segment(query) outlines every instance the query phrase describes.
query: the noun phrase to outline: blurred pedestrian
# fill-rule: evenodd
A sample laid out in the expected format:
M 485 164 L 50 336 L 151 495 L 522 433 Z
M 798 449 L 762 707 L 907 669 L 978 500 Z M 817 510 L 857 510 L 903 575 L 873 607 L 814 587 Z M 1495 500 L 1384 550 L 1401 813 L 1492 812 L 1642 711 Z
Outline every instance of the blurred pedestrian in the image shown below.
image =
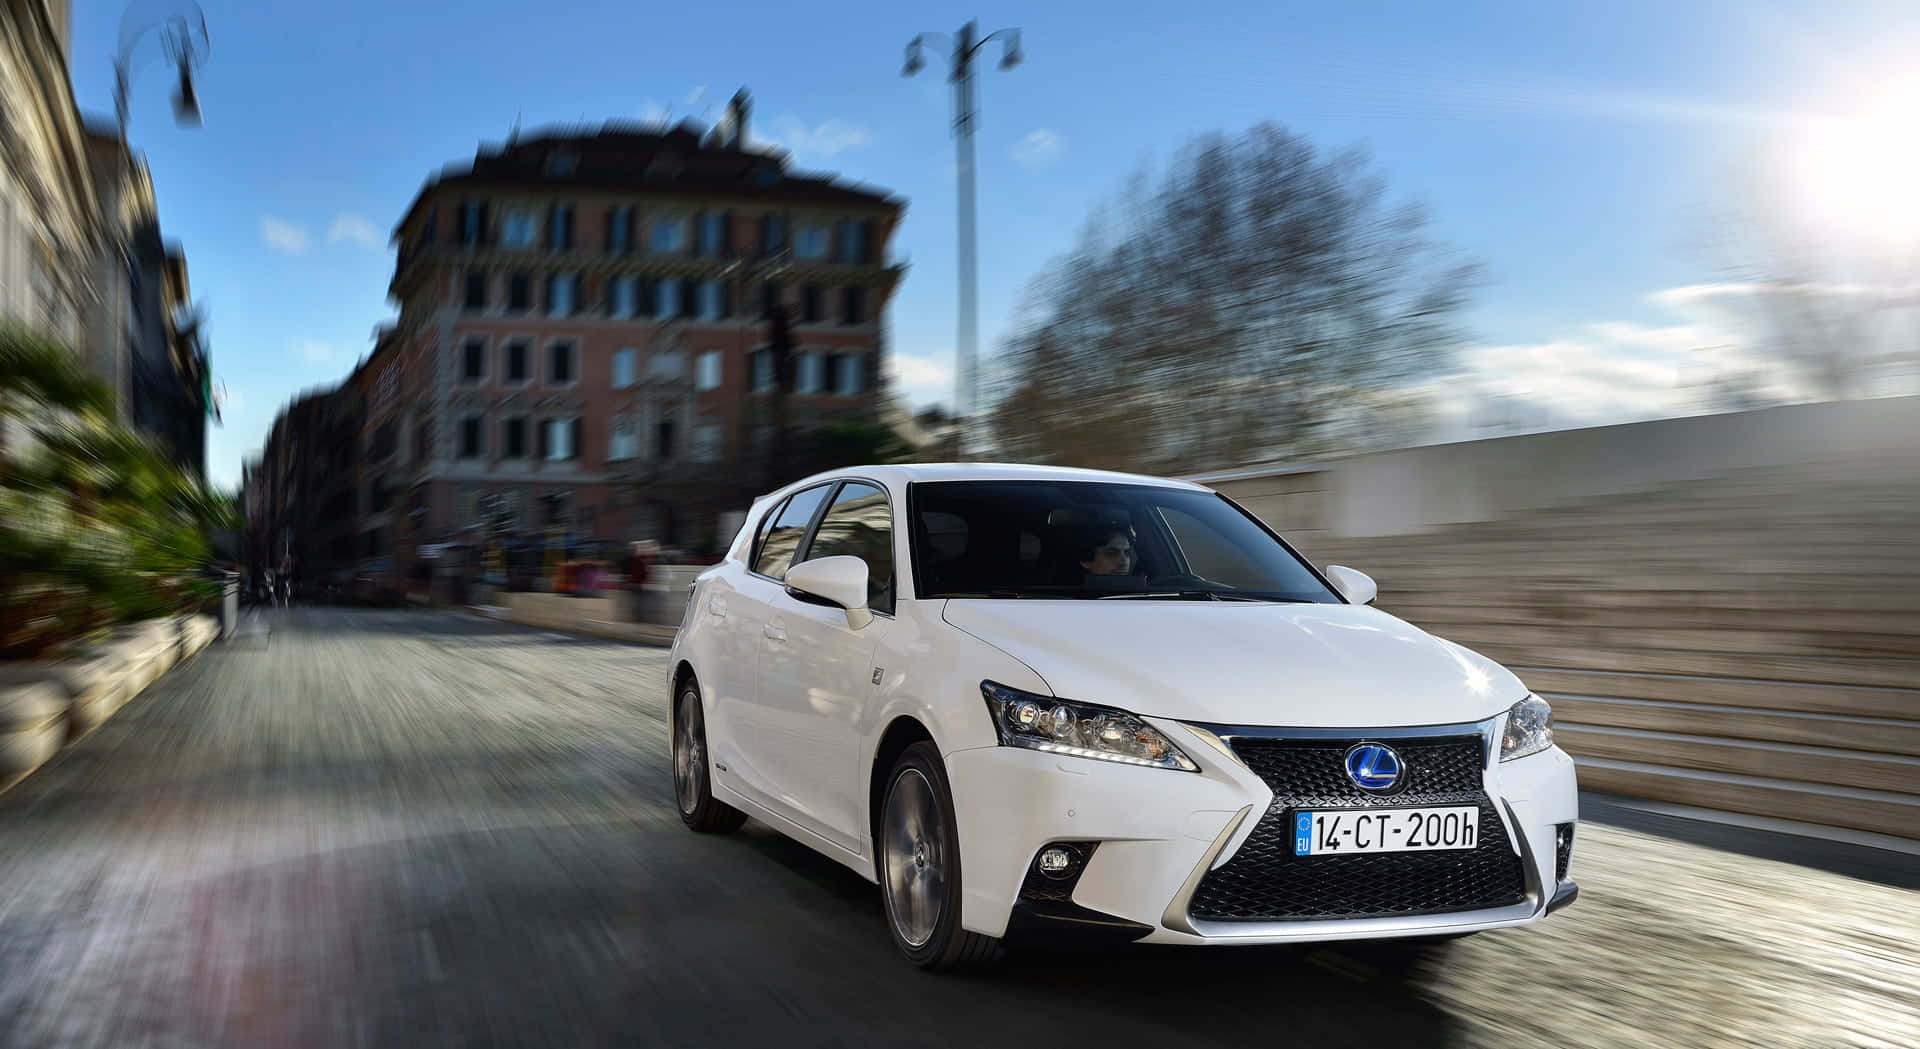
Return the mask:
M 653 562 L 660 552 L 658 542 L 651 540 L 641 540 L 630 543 L 626 571 L 625 588 L 628 594 L 630 617 L 635 622 L 648 622 L 652 615 L 651 596 L 648 586 L 651 580 Z

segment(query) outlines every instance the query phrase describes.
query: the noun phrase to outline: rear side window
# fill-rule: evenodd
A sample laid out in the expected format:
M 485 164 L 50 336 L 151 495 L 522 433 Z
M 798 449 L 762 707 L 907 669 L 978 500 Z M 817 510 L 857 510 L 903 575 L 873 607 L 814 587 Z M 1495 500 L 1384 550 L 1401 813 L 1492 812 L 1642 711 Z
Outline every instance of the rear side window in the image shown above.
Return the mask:
M 828 492 L 830 486 L 818 486 L 793 495 L 776 513 L 769 515 L 770 525 L 764 527 L 758 541 L 753 566 L 756 573 L 783 581 L 805 531 Z

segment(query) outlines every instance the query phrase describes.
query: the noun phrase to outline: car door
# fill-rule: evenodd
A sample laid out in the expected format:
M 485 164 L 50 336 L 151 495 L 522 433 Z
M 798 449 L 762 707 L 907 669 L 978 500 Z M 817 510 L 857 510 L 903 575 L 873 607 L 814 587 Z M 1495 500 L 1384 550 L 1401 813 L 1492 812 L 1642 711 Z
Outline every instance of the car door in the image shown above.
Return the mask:
M 771 514 L 756 539 L 727 610 L 728 631 L 741 653 L 741 666 L 735 668 L 749 683 L 739 691 L 728 718 L 737 748 L 737 761 L 729 763 L 729 773 L 741 788 L 777 813 L 797 820 L 807 810 L 798 792 L 806 758 L 795 754 L 781 727 L 770 723 L 760 694 L 763 684 L 760 668 L 776 611 L 775 602 L 784 597 L 784 576 L 835 485 L 831 482 L 796 492 Z
M 813 830 L 855 852 L 864 840 L 865 780 L 858 766 L 865 707 L 874 689 L 874 654 L 894 626 L 893 518 L 886 490 L 873 482 L 849 479 L 837 488 L 795 562 L 833 556 L 859 556 L 869 567 L 868 603 L 875 616 L 863 628 L 853 630 L 843 609 L 786 588 L 776 599 L 761 653 L 758 701 L 761 717 L 797 762 L 794 772 L 805 819 Z
M 763 593 L 742 594 L 743 586 L 754 589 L 753 564 L 769 533 L 787 503 L 776 500 L 757 520 L 755 534 L 739 561 L 726 561 L 700 589 L 696 604 L 689 606 L 687 620 L 709 639 L 695 658 L 709 709 L 708 742 L 714 761 L 713 775 L 731 788 L 756 795 L 760 792 L 745 742 L 752 729 L 746 720 L 753 691 L 758 687 L 758 661 L 765 614 Z

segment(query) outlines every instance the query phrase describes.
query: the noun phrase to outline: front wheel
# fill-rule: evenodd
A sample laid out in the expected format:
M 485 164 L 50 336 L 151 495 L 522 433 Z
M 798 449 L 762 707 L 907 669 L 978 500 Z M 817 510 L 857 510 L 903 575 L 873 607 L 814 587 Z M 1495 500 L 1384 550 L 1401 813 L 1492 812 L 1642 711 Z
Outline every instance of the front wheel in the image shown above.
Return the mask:
M 701 833 L 727 833 L 738 829 L 746 819 L 745 814 L 715 798 L 712 793 L 710 767 L 700 695 L 697 685 L 690 680 L 680 693 L 674 718 L 672 751 L 675 794 L 680 816 L 689 828 Z
M 998 939 L 967 931 L 960 924 L 962 874 L 951 790 L 935 745 L 924 741 L 908 746 L 891 772 L 878 827 L 879 872 L 890 932 L 898 949 L 915 965 L 936 971 L 986 961 L 998 955 Z

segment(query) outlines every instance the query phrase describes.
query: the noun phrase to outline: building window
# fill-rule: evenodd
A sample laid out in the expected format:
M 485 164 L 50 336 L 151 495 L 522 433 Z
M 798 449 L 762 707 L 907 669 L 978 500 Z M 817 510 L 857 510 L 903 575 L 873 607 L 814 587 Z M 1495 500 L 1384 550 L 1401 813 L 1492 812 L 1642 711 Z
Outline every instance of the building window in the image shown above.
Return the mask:
M 687 245 L 687 220 L 682 217 L 655 219 L 652 224 L 650 245 L 651 251 L 659 253 L 685 253 Z
M 543 423 L 544 458 L 550 461 L 563 461 L 576 459 L 578 455 L 578 441 L 581 431 L 581 419 L 547 420 Z
M 843 263 L 859 263 L 867 261 L 867 245 L 871 223 L 866 220 L 843 220 L 839 225 L 839 238 L 837 260 Z
M 680 302 L 680 288 L 681 282 L 679 278 L 663 278 L 655 285 L 655 317 L 668 318 L 678 315 Z
M 762 347 L 751 352 L 749 356 L 751 391 L 755 393 L 764 393 L 774 391 L 776 382 L 776 370 L 772 349 Z
M 502 214 L 501 241 L 502 246 L 512 248 L 530 248 L 535 244 L 537 235 L 536 229 L 537 223 L 533 213 L 524 209 L 509 209 Z
M 571 176 L 577 168 L 578 155 L 569 150 L 559 150 L 549 155 L 547 163 L 547 175 L 561 177 Z
M 503 420 L 503 458 L 512 459 L 520 459 L 526 457 L 526 430 L 527 420 L 523 417 L 514 417 Z
M 781 214 L 768 214 L 761 218 L 761 254 L 771 255 L 785 249 L 787 245 L 787 217 Z
M 567 251 L 573 248 L 573 228 L 574 210 L 572 206 L 567 204 L 556 204 L 551 208 L 548 231 L 548 247 L 555 251 Z
M 549 275 L 547 283 L 547 298 L 549 317 L 566 317 L 572 315 L 576 307 L 579 278 L 577 274 L 564 273 Z
M 573 383 L 575 368 L 574 355 L 575 347 L 571 341 L 558 341 L 549 346 L 549 385 L 564 385 Z
M 818 323 L 822 320 L 824 293 L 819 285 L 804 285 L 801 289 L 801 297 L 800 322 L 805 323 Z
M 851 286 L 843 289 L 841 324 L 850 326 L 863 324 L 867 322 L 866 305 L 866 289 L 858 286 Z
M 815 394 L 825 392 L 825 356 L 817 352 L 802 352 L 797 355 L 797 366 L 796 393 Z
M 699 296 L 700 282 L 689 280 L 680 281 L 679 290 L 680 291 L 677 315 L 684 318 L 692 318 L 699 315 Z
M 484 454 L 482 419 L 478 416 L 468 416 L 461 419 L 460 457 L 467 459 L 478 458 Z
M 685 364 L 685 355 L 674 350 L 655 353 L 649 360 L 648 373 L 653 378 L 668 380 L 678 379 L 684 374 Z
M 698 287 L 698 317 L 703 320 L 711 321 L 720 319 L 727 314 L 726 287 L 723 282 L 710 280 L 701 282 Z
M 606 244 L 608 253 L 628 253 L 632 247 L 634 213 L 632 206 L 624 206 L 608 211 Z
M 616 350 L 613 356 L 613 389 L 625 389 L 633 387 L 637 380 L 637 350 L 631 347 L 624 347 Z
M 711 350 L 700 353 L 697 361 L 696 390 L 705 392 L 717 389 L 722 385 L 723 374 L 723 351 Z
M 797 258 L 811 260 L 821 260 L 827 258 L 829 241 L 829 231 L 827 226 L 819 224 L 801 225 L 796 232 L 794 253 Z
M 432 447 L 431 430 L 431 423 L 424 420 L 415 425 L 414 458 L 415 463 L 425 463 L 430 459 Z
M 477 382 L 485 379 L 485 366 L 486 344 L 484 339 L 470 338 L 464 341 L 462 352 L 462 380 L 468 382 Z
M 834 354 L 834 388 L 836 393 L 842 395 L 856 395 L 862 392 L 864 383 L 863 368 L 863 358 L 857 354 Z
M 608 311 L 610 316 L 617 319 L 631 319 L 638 310 L 638 281 L 636 277 L 615 277 L 609 282 Z
M 462 245 L 475 246 L 484 243 L 487 213 L 487 204 L 469 202 L 461 205 L 461 228 L 460 237 Z
M 657 424 L 656 431 L 655 458 L 663 460 L 671 459 L 674 453 L 675 424 L 670 420 L 663 420 Z
M 638 452 L 638 432 L 632 420 L 625 417 L 615 419 L 610 429 L 608 461 L 621 461 L 635 458 Z
M 420 243 L 426 245 L 434 243 L 437 235 L 437 208 L 429 207 L 426 212 L 425 219 L 422 229 Z
M 527 274 L 517 273 L 509 276 L 507 311 L 517 313 L 525 313 L 531 309 L 531 279 Z
M 391 492 L 384 475 L 369 481 L 368 492 L 368 503 L 369 513 L 380 513 L 389 509 Z
M 543 508 L 543 524 L 549 526 L 570 524 L 571 520 L 571 501 L 569 493 L 557 492 L 542 496 L 541 501 Z
M 782 301 L 783 289 L 779 283 L 770 281 L 763 284 L 761 290 L 761 318 L 771 316 L 776 307 L 780 306 Z
M 697 228 L 697 244 L 698 254 L 704 257 L 720 257 L 725 253 L 727 242 L 727 233 L 728 215 L 723 212 L 705 212 L 698 217 Z
M 530 346 L 526 340 L 515 340 L 506 344 L 505 351 L 505 381 L 511 383 L 526 383 L 529 378 L 529 366 Z
M 469 311 L 483 310 L 487 304 L 487 276 L 484 271 L 472 270 L 465 275 L 465 309 Z
M 720 460 L 720 445 L 721 429 L 718 424 L 703 424 L 695 427 L 693 431 L 692 456 L 697 461 L 710 463 Z

